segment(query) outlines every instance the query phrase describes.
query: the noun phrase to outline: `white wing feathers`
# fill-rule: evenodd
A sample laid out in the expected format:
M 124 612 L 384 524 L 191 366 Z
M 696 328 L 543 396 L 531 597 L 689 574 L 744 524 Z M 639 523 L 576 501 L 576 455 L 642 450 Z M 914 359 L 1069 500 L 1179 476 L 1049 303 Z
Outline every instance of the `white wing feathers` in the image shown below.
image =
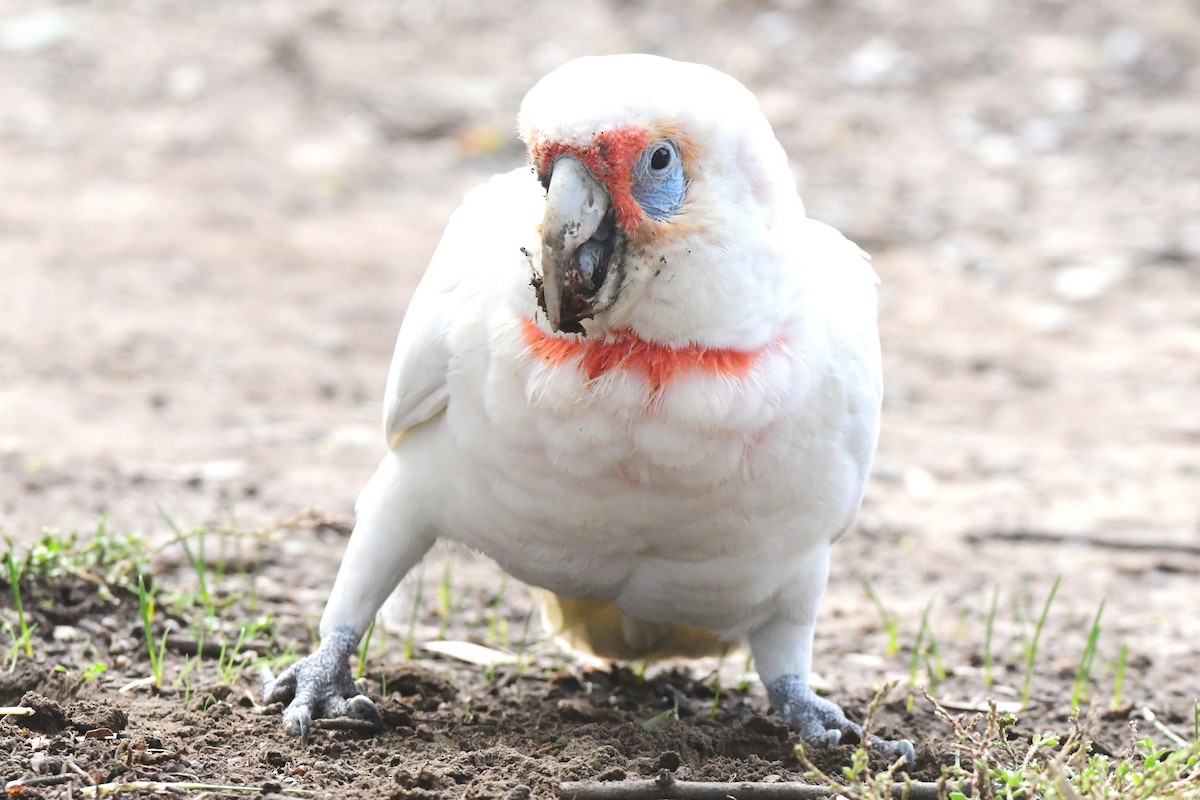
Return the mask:
M 445 410 L 449 401 L 447 375 L 452 360 L 451 333 L 456 320 L 480 315 L 481 309 L 468 310 L 483 293 L 496 292 L 505 284 L 498 272 L 519 261 L 519 247 L 529 239 L 536 241 L 537 205 L 545 199 L 528 167 L 493 177 L 489 182 L 469 192 L 450 219 L 428 269 L 414 293 L 399 332 L 387 382 L 383 422 L 389 449 L 395 449 L 404 431 L 432 419 Z M 501 291 L 496 297 L 482 299 L 500 303 L 509 300 Z M 527 282 L 527 277 L 512 273 L 514 279 Z

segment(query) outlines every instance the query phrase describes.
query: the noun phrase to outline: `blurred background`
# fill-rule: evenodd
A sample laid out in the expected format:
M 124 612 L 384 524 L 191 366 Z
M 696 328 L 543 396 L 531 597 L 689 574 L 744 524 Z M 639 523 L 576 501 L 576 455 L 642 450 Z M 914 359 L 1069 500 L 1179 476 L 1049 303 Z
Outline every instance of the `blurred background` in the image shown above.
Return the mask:
M 1070 568 L 1082 610 L 1124 586 L 1136 592 L 1127 627 L 1170 637 L 1194 656 L 1199 623 L 1172 612 L 1194 583 L 1196 565 L 1177 554 L 1116 557 L 1104 551 L 973 541 L 968 533 L 1023 528 L 1200 542 L 1200 23 L 1200 8 L 1189 0 L 937 0 L 916 4 L 899 0 L 412 2 L 301 0 L 50 2 L 0 0 L 0 371 L 0 527 L 23 540 L 45 527 L 92 529 L 103 515 L 118 530 L 164 531 L 159 504 L 181 524 L 265 525 L 310 509 L 344 518 L 384 448 L 379 415 L 391 347 L 408 300 L 447 218 L 467 188 L 524 161 L 513 123 L 521 95 L 545 72 L 577 54 L 640 51 L 705 62 L 733 74 L 755 91 L 790 155 L 810 215 L 835 225 L 870 251 L 882 279 L 881 318 L 888 384 L 883 441 L 858 534 L 843 543 L 832 592 L 866 606 L 855 577 L 862 570 L 908 612 L 928 602 L 913 581 L 936 582 L 951 596 L 980 590 L 982 570 L 1005 583 Z M 328 586 L 329 559 L 312 583 Z

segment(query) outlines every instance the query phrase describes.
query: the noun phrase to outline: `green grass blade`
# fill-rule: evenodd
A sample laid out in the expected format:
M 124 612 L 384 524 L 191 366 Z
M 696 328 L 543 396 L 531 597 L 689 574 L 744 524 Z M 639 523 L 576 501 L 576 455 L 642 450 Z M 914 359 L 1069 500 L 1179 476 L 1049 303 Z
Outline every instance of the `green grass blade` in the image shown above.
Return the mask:
M 1115 669 L 1114 684 L 1112 697 L 1109 705 L 1113 709 L 1119 708 L 1121 704 L 1121 695 L 1123 686 L 1128 655 L 1128 644 L 1123 644 L 1120 651 Z
M 33 659 L 33 652 L 31 638 L 31 629 L 28 624 L 23 605 L 19 582 L 20 573 L 14 551 L 10 548 L 6 556 L 7 567 L 14 607 L 17 613 L 20 636 L 19 640 L 28 658 Z
M 360 643 L 358 653 L 358 663 L 356 668 L 355 677 L 356 680 L 360 680 L 364 677 L 366 663 L 368 658 L 370 644 L 377 622 L 373 619 Z
M 1061 572 L 1056 578 L 1050 590 L 1035 628 L 1031 641 L 1027 644 L 1025 656 L 1025 669 L 1021 697 L 1021 707 L 1027 706 L 1030 695 L 1034 662 L 1039 648 L 1040 638 L 1052 604 L 1063 578 Z
M 451 619 L 453 607 L 452 580 L 452 560 L 447 558 L 444 564 L 443 571 L 438 587 L 437 595 L 440 620 L 438 638 L 445 639 Z
M 994 680 L 993 664 L 994 666 L 993 648 L 994 624 L 998 605 L 999 593 L 999 584 L 993 587 L 992 597 L 987 617 L 985 621 L 985 634 L 983 659 L 984 679 L 985 686 L 992 687 Z
M 1071 707 L 1073 711 L 1078 711 L 1081 702 L 1087 699 L 1092 670 L 1101 629 L 1100 624 L 1106 603 L 1102 599 L 1090 629 L 1086 645 L 1075 675 L 1071 700 Z
M 899 650 L 896 616 L 888 610 L 874 590 L 867 576 L 861 576 L 861 582 L 865 592 L 880 616 L 887 638 L 885 649 L 885 656 L 894 656 Z
M 166 640 L 168 631 L 163 632 L 159 645 L 156 649 L 152 628 L 152 623 L 155 610 L 155 600 L 152 592 L 146 588 L 143 576 L 138 574 L 138 585 L 139 615 L 141 619 L 152 676 L 156 687 L 161 687 L 164 669 Z
M 198 553 L 194 552 L 188 542 L 188 534 L 181 529 L 160 503 L 156 501 L 156 505 L 160 515 L 172 530 L 196 576 L 198 585 L 197 596 L 203 606 L 212 613 L 212 600 L 208 589 L 207 576 L 207 565 L 204 555 L 204 538 L 202 530 L 199 538 Z
M 416 626 L 419 619 L 423 594 L 424 574 L 424 561 L 419 566 L 414 578 L 416 584 L 404 644 L 404 651 L 406 660 L 413 660 L 415 653 L 415 642 Z

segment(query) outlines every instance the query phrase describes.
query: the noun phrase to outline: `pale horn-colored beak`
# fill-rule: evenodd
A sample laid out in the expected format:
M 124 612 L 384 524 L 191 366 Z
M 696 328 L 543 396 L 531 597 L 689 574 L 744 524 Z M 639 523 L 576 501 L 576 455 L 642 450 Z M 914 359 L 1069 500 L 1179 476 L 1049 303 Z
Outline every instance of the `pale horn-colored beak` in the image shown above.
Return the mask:
M 598 292 L 606 280 L 618 233 L 611 199 L 607 190 L 577 158 L 562 155 L 553 165 L 546 200 L 545 213 L 542 224 L 542 287 L 544 306 L 551 328 L 555 331 L 582 332 L 580 321 L 595 315 Z

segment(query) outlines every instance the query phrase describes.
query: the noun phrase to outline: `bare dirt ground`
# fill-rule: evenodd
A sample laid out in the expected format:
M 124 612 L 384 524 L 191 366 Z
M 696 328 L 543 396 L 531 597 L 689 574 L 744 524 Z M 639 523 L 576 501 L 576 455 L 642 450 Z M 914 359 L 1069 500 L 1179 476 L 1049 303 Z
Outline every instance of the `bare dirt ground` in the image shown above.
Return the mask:
M 816 668 L 835 696 L 860 710 L 885 678 L 906 677 L 924 610 L 947 672 L 939 697 L 969 707 L 989 695 L 1011 701 L 1022 683 L 1021 651 L 1056 574 L 1063 574 L 1016 735 L 1066 726 L 1072 684 L 1094 613 L 1106 601 L 1091 693 L 1100 711 L 1110 706 L 1121 648 L 1128 652 L 1118 711 L 1096 717 L 1097 745 L 1119 751 L 1137 730 L 1162 741 L 1141 710 L 1190 735 L 1200 667 L 1200 556 L 1183 551 L 1200 546 L 1200 60 L 1200 11 L 1188 0 L 1021 2 L 574 2 L 34 2 L 0 0 L 0 364 L 0 524 L 20 550 L 47 528 L 91 534 L 103 516 L 110 530 L 170 541 L 160 507 L 183 527 L 257 531 L 254 609 L 235 578 L 215 585 L 233 600 L 220 619 L 268 615 L 277 642 L 307 647 L 345 539 L 336 526 L 278 525 L 308 513 L 344 521 L 383 448 L 378 409 L 395 330 L 446 219 L 466 189 L 523 160 L 512 128 L 522 92 L 564 59 L 587 52 L 645 51 L 710 63 L 754 89 L 791 157 L 810 215 L 834 224 L 871 251 L 884 282 L 880 312 L 888 383 L 883 440 L 858 530 L 839 543 L 818 637 Z M 252 707 L 250 676 L 222 687 L 210 659 L 197 668 L 194 692 L 116 691 L 148 671 L 134 595 L 100 598 L 91 584 L 63 576 L 27 587 L 39 658 L 0 675 L 0 705 L 37 691 L 49 720 L 38 733 L 0 721 L 5 780 L 76 776 L 19 794 L 54 797 L 94 781 L 154 776 L 315 791 L 318 796 L 470 797 L 548 795 L 559 780 L 648 775 L 669 767 L 684 779 L 800 778 L 803 770 L 758 688 L 724 691 L 715 709 L 705 667 L 649 675 L 570 668 L 539 644 L 530 673 L 467 667 L 421 652 L 406 661 L 394 635 L 368 671 L 390 729 L 378 738 L 324 731 L 305 749 Z M 478 636 L 491 611 L 515 633 L 527 619 L 528 597 L 467 555 L 453 571 L 461 612 L 444 632 L 432 589 L 422 594 L 417 638 Z M 884 732 L 913 737 L 925 779 L 953 757 L 953 735 L 920 698 L 910 713 L 899 690 L 878 716 Z M 177 545 L 159 551 L 150 565 L 159 588 L 194 588 L 195 576 Z M 1012 541 L 993 535 L 1022 529 L 1098 536 L 1136 549 Z M 995 591 L 996 685 L 983 682 L 984 626 Z M 897 621 L 901 650 L 892 656 L 865 578 Z M 187 656 L 171 649 L 165 671 L 172 686 Z M 645 722 L 676 706 L 679 719 L 647 728 Z M 98 661 L 109 669 L 90 681 L 73 678 Z

